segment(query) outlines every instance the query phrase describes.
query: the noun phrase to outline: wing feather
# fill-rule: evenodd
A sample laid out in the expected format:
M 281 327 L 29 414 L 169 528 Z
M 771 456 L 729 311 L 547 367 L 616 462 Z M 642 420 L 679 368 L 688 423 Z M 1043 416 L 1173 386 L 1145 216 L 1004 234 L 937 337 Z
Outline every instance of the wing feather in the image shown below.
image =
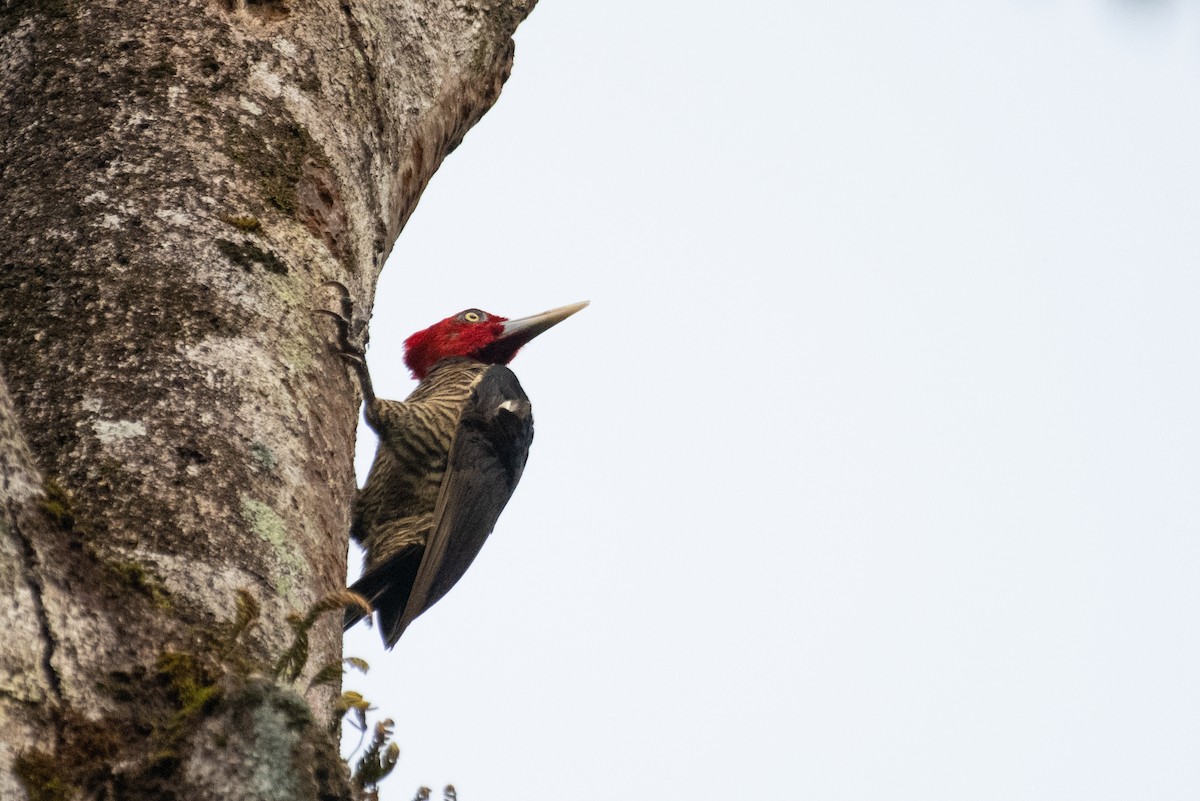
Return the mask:
M 434 514 L 434 526 L 428 540 L 403 614 L 389 644 L 394 644 L 412 620 L 433 605 L 460 579 L 479 552 L 512 494 L 523 472 L 533 434 L 533 424 L 530 404 L 515 375 L 507 367 L 496 365 L 488 368 L 476 385 L 460 417 L 451 447 L 446 472 L 440 487 Z

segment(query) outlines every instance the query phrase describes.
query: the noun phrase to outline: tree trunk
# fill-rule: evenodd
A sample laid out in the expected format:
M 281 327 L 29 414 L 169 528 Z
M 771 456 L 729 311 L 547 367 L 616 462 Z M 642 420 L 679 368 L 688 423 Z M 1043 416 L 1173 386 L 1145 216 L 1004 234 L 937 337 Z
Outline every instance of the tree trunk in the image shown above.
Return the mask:
M 326 614 L 299 640 L 294 622 L 344 586 L 357 398 L 345 366 L 331 350 L 332 326 L 311 308 L 335 308 L 322 283 L 333 279 L 349 287 L 361 314 L 368 314 L 379 269 L 433 171 L 495 100 L 512 64 L 512 33 L 536 0 L 173 0 L 0 0 L 0 501 L 0 779 L 0 798 L 341 799 L 355 795 L 329 730 L 336 717 L 337 685 L 308 687 L 320 669 L 341 659 L 340 614 Z M 276 677 L 286 654 L 303 667 L 297 681 Z

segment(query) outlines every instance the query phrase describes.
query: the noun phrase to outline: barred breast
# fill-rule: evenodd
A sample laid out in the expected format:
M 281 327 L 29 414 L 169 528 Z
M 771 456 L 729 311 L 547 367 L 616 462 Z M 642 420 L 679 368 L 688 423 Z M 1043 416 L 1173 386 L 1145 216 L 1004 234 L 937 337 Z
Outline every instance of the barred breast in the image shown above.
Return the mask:
M 487 366 L 468 359 L 450 359 L 437 365 L 404 402 L 376 400 L 373 411 L 380 440 L 374 462 L 366 482 L 356 497 L 352 536 L 367 549 L 367 570 L 414 546 L 423 547 L 434 524 L 433 514 L 447 465 L 448 456 L 463 408 Z

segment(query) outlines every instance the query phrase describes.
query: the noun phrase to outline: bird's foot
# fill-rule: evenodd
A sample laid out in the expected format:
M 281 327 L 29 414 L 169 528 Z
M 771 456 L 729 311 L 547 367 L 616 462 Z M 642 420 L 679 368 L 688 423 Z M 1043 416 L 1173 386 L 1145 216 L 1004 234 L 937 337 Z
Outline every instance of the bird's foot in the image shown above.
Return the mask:
M 325 308 L 313 308 L 312 312 L 325 315 L 334 320 L 338 334 L 336 345 L 336 352 L 350 362 L 359 381 L 368 422 L 374 419 L 375 397 L 365 355 L 367 338 L 366 333 L 367 320 L 353 318 L 353 303 L 349 291 L 345 285 L 335 281 L 325 281 L 323 287 L 334 287 L 338 291 L 339 301 L 339 309 L 335 311 Z
M 338 310 L 334 311 L 327 308 L 313 308 L 312 312 L 330 317 L 335 323 L 338 335 L 336 343 L 337 352 L 348 360 L 358 365 L 365 365 L 365 353 L 367 340 L 366 331 L 367 322 L 364 318 L 353 319 L 353 302 L 349 291 L 345 285 L 336 281 L 331 280 L 323 282 L 322 286 L 338 289 Z

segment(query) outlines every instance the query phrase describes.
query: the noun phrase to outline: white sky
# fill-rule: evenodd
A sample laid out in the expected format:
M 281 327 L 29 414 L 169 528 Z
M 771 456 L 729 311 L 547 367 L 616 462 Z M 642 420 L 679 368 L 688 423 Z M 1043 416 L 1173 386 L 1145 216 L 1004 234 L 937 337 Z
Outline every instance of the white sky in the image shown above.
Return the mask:
M 387 801 L 408 801 L 418 785 L 456 784 L 462 801 L 805 799 L 847 801 L 1198 799 L 1200 787 L 1200 4 L 1178 0 L 1011 0 L 886 2 L 543 1 L 519 32 L 515 72 L 498 104 L 437 174 L 386 269 L 372 324 L 371 362 L 381 396 L 403 398 L 413 387 L 400 363 L 403 337 L 467 306 L 515 317 L 586 298 L 593 306 L 531 344 L 513 364 L 534 403 L 539 431 L 521 487 L 468 576 L 385 654 L 374 630 L 355 629 L 345 651 L 371 661 L 371 675 L 346 679 L 396 721 L 402 763 L 382 789 Z M 367 438 L 358 462 L 365 473 L 374 444 Z

